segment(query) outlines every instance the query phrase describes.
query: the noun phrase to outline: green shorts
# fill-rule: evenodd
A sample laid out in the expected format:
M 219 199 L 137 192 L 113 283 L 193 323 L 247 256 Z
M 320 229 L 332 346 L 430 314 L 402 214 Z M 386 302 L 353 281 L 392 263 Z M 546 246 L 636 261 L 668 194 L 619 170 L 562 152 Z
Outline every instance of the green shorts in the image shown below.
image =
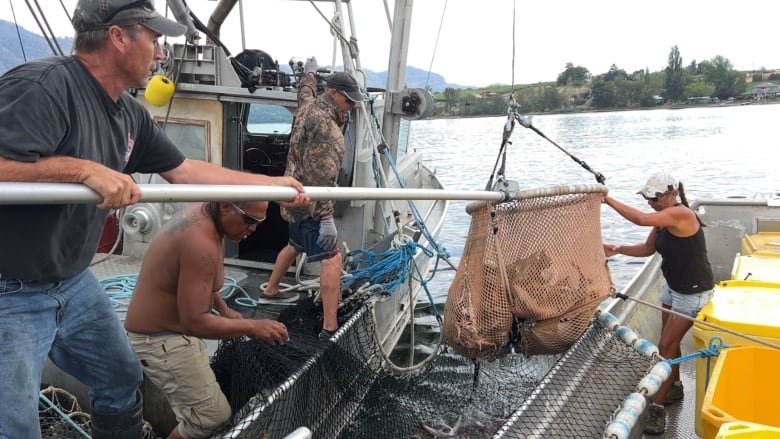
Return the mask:
M 128 332 L 128 337 L 142 365 L 145 376 L 164 393 L 177 419 L 180 434 L 187 439 L 208 438 L 230 419 L 231 408 L 217 381 L 209 362 L 208 352 L 204 341 L 196 337 L 178 334 L 147 335 Z

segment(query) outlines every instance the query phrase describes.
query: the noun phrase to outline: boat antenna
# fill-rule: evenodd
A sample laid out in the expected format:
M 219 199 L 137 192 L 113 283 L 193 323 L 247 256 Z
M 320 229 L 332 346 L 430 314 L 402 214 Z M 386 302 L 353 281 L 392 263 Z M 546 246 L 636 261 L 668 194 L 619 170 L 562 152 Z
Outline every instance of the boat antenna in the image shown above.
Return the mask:
M 439 41 L 440 35 L 442 30 L 448 1 L 446 0 L 445 1 L 442 11 L 439 29 L 438 30 L 433 50 L 425 84 L 425 88 L 427 89 L 429 84 L 432 68 L 435 56 Z

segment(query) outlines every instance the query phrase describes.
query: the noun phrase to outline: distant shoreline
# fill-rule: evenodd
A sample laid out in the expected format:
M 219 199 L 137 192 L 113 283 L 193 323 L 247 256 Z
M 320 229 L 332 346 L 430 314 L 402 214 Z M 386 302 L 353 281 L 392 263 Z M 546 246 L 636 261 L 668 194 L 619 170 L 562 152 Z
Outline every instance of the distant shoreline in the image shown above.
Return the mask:
M 534 116 L 541 115 L 575 114 L 615 112 L 657 110 L 667 109 L 668 110 L 679 110 L 699 108 L 718 108 L 759 105 L 757 106 L 780 104 L 780 99 L 756 103 L 741 101 L 729 102 L 714 104 L 667 104 L 651 107 L 614 108 L 610 109 L 595 109 L 563 111 L 535 112 L 521 112 L 521 114 Z M 475 115 L 462 115 L 434 116 L 427 119 L 452 119 L 469 118 L 492 117 L 501 117 L 506 115 L 498 115 L 479 114 Z

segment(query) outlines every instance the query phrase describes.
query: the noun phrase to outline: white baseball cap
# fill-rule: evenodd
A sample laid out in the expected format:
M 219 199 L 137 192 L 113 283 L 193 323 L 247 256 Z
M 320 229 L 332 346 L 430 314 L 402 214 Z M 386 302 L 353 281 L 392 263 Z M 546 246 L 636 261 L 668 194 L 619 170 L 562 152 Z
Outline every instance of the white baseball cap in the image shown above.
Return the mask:
M 679 186 L 679 181 L 670 174 L 663 172 L 657 172 L 650 177 L 644 187 L 637 192 L 637 193 L 641 195 L 646 199 L 648 199 L 663 196 L 671 191 L 678 190 Z

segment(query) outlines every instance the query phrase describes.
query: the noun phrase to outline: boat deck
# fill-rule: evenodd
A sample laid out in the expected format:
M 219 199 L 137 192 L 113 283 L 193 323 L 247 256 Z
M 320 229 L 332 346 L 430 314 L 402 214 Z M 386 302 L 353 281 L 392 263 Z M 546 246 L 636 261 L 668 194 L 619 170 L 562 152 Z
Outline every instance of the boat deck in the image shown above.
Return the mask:
M 230 307 L 242 313 L 245 318 L 260 319 L 270 318 L 278 320 L 281 312 L 295 306 L 297 303 L 285 303 L 277 305 L 246 306 L 253 304 L 258 298 L 262 285 L 268 281 L 272 266 L 268 264 L 256 264 L 250 267 L 239 266 L 230 264 L 231 259 L 226 259 L 225 264 L 225 285 L 223 289 L 223 296 Z M 90 268 L 99 280 L 103 281 L 115 277 L 129 275 L 136 275 L 140 272 L 142 260 L 134 257 L 118 255 L 97 254 L 93 260 L 94 264 Z M 288 272 L 282 279 L 282 284 L 293 285 L 299 284 L 294 272 Z M 218 345 L 218 340 L 206 340 L 210 355 L 213 355 Z M 125 317 L 121 305 L 117 310 L 121 321 Z M 307 298 L 309 293 L 305 291 L 300 293 L 300 302 Z M 308 276 L 301 281 L 311 281 L 314 277 Z M 130 298 L 120 300 L 126 303 Z
M 666 430 L 664 434 L 660 435 L 644 435 L 643 438 L 682 439 L 698 439 L 699 437 L 695 432 L 696 390 L 695 365 L 695 361 L 685 361 L 680 366 L 680 377 L 684 387 L 684 398 L 666 408 L 667 415 Z M 685 337 L 690 340 L 691 336 L 689 332 Z
M 533 398 L 526 409 L 529 422 L 539 407 L 545 414 L 533 421 L 546 420 L 548 429 L 536 436 L 532 432 L 537 431 L 535 426 L 524 425 L 525 421 L 517 420 L 515 425 L 504 432 L 504 437 L 547 437 L 550 432 L 573 428 L 581 433 L 601 431 L 609 411 L 617 407 L 621 399 L 630 392 L 647 369 L 646 361 L 630 357 L 622 350 L 628 347 L 606 346 L 599 352 L 592 348 L 597 345 L 601 347 L 601 334 L 596 334 L 595 344 L 580 346 L 579 352 L 573 352 L 570 361 L 562 361 L 553 368 L 546 390 L 553 390 L 560 386 L 572 386 L 572 381 L 581 380 L 582 384 L 573 384 L 573 392 L 564 389 L 563 394 L 576 394 L 575 401 L 568 402 L 575 405 L 585 402 L 590 420 L 577 420 L 575 414 L 563 405 L 560 412 L 551 412 L 549 404 L 559 404 L 547 398 L 562 394 L 556 390 L 546 396 L 539 395 Z M 688 361 L 681 364 L 681 376 L 685 389 L 685 399 L 667 407 L 667 428 L 665 434 L 659 436 L 643 435 L 639 426 L 643 425 L 644 417 L 640 418 L 632 438 L 697 438 L 694 425 L 696 400 L 695 361 Z M 241 286 L 250 299 L 257 299 L 261 284 L 267 281 L 268 271 L 257 267 L 240 267 L 233 265 L 225 265 L 225 277 Z M 99 255 L 95 258 L 106 258 L 91 267 L 100 280 L 115 276 L 136 274 L 140 271 L 141 259 L 115 255 Z M 284 311 L 295 307 L 290 305 L 250 307 L 236 305 L 237 294 L 227 300 L 228 304 L 248 318 L 278 318 Z M 619 381 L 615 368 L 625 366 L 632 363 L 633 375 L 624 377 L 619 384 L 611 381 Z M 690 332 L 684 340 L 683 349 L 684 354 L 694 351 Z M 604 401 L 603 394 L 607 386 L 615 387 L 611 401 Z M 152 417 L 152 425 L 165 425 L 172 421 L 161 415 L 157 420 Z M 591 429 L 582 429 L 583 425 L 567 426 L 572 423 L 595 422 Z M 216 341 L 208 341 L 210 354 L 214 354 L 219 345 Z M 289 273 L 284 282 L 290 284 L 297 283 L 294 273 Z M 607 411 L 596 415 L 594 404 L 605 406 Z M 301 374 L 301 369 L 296 368 L 287 371 L 286 376 Z M 577 355 L 588 354 L 592 360 L 596 351 L 596 361 L 584 360 Z M 314 362 L 321 352 L 314 350 L 309 354 Z M 168 411 L 168 407 L 150 406 L 155 411 Z M 589 363 L 585 369 L 581 369 L 582 361 Z M 286 402 L 283 398 L 282 404 L 293 404 L 293 399 Z M 306 294 L 302 294 L 300 303 L 305 302 Z M 306 379 L 301 381 L 306 388 Z M 304 422 L 297 425 L 308 425 Z

